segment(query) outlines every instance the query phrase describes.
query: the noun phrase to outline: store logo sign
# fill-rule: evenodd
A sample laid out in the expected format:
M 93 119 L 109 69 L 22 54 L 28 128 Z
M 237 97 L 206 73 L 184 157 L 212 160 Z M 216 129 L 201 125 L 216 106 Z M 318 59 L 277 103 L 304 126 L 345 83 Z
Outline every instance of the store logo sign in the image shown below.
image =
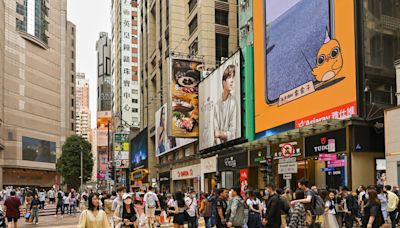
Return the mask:
M 185 177 L 192 176 L 193 174 L 193 170 L 191 169 L 189 170 L 185 170 L 176 172 L 178 173 L 178 177 Z
M 235 160 L 233 156 L 227 158 L 225 158 L 224 162 L 226 167 L 230 167 L 235 168 L 237 165 L 237 161 Z
M 321 145 L 319 145 L 314 147 L 314 151 L 318 153 L 321 152 L 334 152 L 336 151 L 335 146 L 335 139 L 328 139 L 325 137 L 323 137 L 320 139 Z

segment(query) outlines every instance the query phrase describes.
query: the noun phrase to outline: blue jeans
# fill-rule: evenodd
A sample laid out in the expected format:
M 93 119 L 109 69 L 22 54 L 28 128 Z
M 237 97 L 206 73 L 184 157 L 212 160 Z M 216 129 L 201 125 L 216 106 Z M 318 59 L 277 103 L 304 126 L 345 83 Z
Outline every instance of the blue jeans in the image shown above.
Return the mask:
M 68 206 L 70 207 L 70 215 L 72 215 L 72 212 L 75 216 L 76 212 L 76 205 L 72 205 Z
M 206 228 L 210 228 L 211 227 L 210 224 L 210 217 L 204 217 L 205 223 Z

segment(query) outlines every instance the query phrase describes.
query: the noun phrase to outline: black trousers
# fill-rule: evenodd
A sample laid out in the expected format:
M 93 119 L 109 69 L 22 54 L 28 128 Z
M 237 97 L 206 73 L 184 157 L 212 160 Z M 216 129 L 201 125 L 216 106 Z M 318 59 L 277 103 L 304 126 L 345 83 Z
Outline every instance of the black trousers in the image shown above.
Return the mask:
M 397 220 L 396 217 L 397 213 L 397 209 L 391 212 L 389 212 L 389 214 L 391 222 L 391 227 L 394 228 L 396 227 Z
M 59 208 L 60 209 L 62 216 L 64 213 L 64 209 L 62 204 L 60 205 L 61 204 L 57 204 L 56 213 L 57 216 Z

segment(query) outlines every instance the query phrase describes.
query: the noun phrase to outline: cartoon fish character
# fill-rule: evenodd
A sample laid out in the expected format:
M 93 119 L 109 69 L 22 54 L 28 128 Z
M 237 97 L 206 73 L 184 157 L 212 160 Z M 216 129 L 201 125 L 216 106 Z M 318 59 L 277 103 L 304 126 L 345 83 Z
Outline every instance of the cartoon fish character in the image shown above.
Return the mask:
M 317 81 L 322 82 L 326 82 L 331 80 L 335 78 L 341 70 L 343 66 L 343 59 L 339 42 L 335 39 L 331 39 L 327 31 L 326 30 L 326 35 L 324 43 L 321 46 L 318 52 L 316 59 L 316 66 L 312 69 L 312 73 L 315 77 Z

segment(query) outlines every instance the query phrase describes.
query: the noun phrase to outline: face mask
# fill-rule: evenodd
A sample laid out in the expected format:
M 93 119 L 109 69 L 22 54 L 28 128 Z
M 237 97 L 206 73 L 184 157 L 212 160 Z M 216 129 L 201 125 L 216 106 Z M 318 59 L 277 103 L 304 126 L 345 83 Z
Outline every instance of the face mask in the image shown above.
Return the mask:
M 265 190 L 264 192 L 265 196 L 269 196 L 269 191 Z
M 123 202 L 126 204 L 131 204 L 132 202 L 132 200 L 131 199 L 127 199 Z
M 229 191 L 229 199 L 232 199 L 232 191 Z

